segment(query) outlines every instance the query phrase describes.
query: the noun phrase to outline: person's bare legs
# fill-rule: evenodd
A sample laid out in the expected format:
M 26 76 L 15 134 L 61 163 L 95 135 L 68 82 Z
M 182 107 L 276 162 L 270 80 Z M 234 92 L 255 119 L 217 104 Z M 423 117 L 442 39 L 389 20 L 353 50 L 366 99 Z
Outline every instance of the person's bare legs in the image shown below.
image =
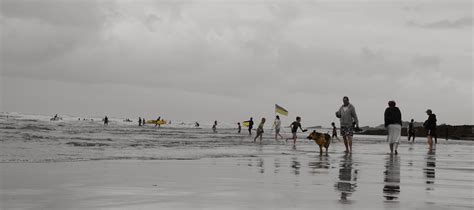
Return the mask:
M 254 139 L 254 142 L 256 142 L 256 139 L 262 134 L 258 134 L 258 132 Z
M 294 146 L 296 143 L 297 136 L 296 133 L 293 133 L 293 140 Z
M 346 149 L 345 152 L 349 152 L 348 145 L 348 138 L 347 140 L 348 137 L 347 136 L 343 136 L 343 138 L 344 144 Z
M 390 153 L 393 154 L 393 143 L 390 143 L 389 145 L 390 149 Z
M 428 142 L 427 140 L 429 147 L 429 151 L 431 152 L 432 151 L 432 147 L 433 143 L 432 136 L 428 135 L 427 138 Z
M 394 143 L 394 145 L 395 155 L 399 154 L 398 153 L 397 149 L 398 151 L 398 147 L 399 143 L 397 142 L 398 143 Z
M 348 136 L 349 151 L 349 153 L 352 153 L 352 136 Z

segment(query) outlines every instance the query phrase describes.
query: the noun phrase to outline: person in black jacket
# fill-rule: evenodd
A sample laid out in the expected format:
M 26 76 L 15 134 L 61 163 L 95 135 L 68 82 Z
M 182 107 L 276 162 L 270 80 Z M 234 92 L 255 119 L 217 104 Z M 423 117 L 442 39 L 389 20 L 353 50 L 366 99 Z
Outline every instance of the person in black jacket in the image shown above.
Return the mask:
M 424 127 L 427 131 L 427 139 L 429 147 L 429 150 L 431 153 L 432 149 L 433 141 L 433 137 L 435 137 L 437 136 L 436 131 L 436 126 L 437 128 L 436 121 L 437 121 L 436 116 L 437 115 L 433 114 L 431 109 L 428 109 L 426 112 L 428 116 L 428 118 L 424 123 Z
M 396 106 L 396 102 L 394 101 L 389 101 L 388 103 L 389 107 L 385 109 L 384 118 L 385 123 L 384 124 L 388 131 L 387 141 L 389 142 L 389 145 L 390 149 L 392 155 L 395 149 L 395 154 L 398 154 L 397 149 L 398 149 L 399 141 L 401 137 L 401 125 L 402 127 L 401 113 L 400 109 Z

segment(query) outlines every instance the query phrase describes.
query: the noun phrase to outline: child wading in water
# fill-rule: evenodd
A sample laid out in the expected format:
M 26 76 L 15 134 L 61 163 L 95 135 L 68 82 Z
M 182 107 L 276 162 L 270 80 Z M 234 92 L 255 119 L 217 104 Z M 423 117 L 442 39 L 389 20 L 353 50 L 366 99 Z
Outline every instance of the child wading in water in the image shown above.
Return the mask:
M 275 120 L 273 126 L 275 129 L 275 140 L 278 141 L 277 138 L 279 136 L 280 136 L 282 140 L 283 138 L 284 137 L 280 134 L 281 126 L 281 121 L 278 115 L 277 115 Z
M 308 130 L 303 130 L 301 126 L 301 119 L 298 115 L 298 117 L 296 117 L 296 121 L 295 121 L 290 125 L 292 134 L 293 144 L 295 145 L 297 137 L 297 129 L 300 128 L 302 132 L 306 132 Z M 284 140 L 287 141 L 291 139 L 289 139 Z
M 262 118 L 261 122 L 258 127 L 257 130 L 257 134 L 255 138 L 254 137 L 254 142 L 256 142 L 256 140 L 259 136 L 260 138 L 260 143 L 262 143 L 263 134 L 264 132 L 263 127 L 266 120 L 265 118 Z
M 212 127 L 213 132 L 216 133 L 217 133 L 217 121 L 215 121 Z

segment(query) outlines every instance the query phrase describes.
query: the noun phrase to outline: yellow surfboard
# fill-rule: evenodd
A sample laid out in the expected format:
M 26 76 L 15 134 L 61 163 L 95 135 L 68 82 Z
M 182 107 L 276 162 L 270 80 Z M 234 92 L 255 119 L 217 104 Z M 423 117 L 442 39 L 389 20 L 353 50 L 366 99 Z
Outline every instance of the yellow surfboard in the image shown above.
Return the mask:
M 249 127 L 250 126 L 250 122 L 249 121 L 245 121 L 242 123 L 244 127 Z
M 163 125 L 168 123 L 164 120 L 158 120 L 160 121 L 154 120 L 147 120 L 147 122 L 146 120 L 147 124 L 156 124 Z

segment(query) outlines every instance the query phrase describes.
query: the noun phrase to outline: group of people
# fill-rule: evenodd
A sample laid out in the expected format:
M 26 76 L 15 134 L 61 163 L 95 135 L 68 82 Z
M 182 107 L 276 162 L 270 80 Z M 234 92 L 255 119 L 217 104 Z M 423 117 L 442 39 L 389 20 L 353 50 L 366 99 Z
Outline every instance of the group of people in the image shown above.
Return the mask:
M 138 117 L 140 118 L 138 120 L 139 126 L 145 125 L 146 123 L 145 118 Z
M 388 106 L 385 111 L 384 116 L 385 126 L 388 131 L 387 141 L 389 142 L 390 152 L 393 153 L 398 154 L 398 147 L 401 136 L 402 123 L 401 116 L 401 111 L 396 105 L 396 101 L 389 101 Z M 436 129 L 437 127 L 437 122 L 436 115 L 429 109 L 425 111 L 429 118 L 424 122 L 423 126 L 427 131 L 427 141 L 429 148 L 429 152 L 431 152 L 433 148 L 433 138 L 437 139 Z M 416 131 L 414 125 L 414 121 L 412 118 L 408 127 L 408 142 L 412 137 L 414 142 Z
M 349 103 L 349 99 L 346 95 L 343 98 L 343 105 L 336 112 L 336 117 L 340 119 L 340 131 L 344 141 L 346 152 L 351 153 L 352 151 L 352 139 L 354 130 L 359 130 L 359 123 L 355 108 L 352 104 Z M 301 121 L 301 117 L 297 116 L 295 121 L 291 123 L 290 127 L 292 136 L 284 141 L 293 140 L 293 144 L 296 144 L 297 136 L 297 132 L 299 128 L 302 132 L 306 132 L 307 130 L 302 128 Z M 281 121 L 278 115 L 277 115 L 272 128 L 275 128 L 275 140 L 277 140 L 279 135 L 283 140 L 283 136 L 280 134 L 281 126 Z M 262 138 L 263 130 L 263 125 L 265 122 L 265 118 L 263 118 L 257 130 L 257 135 L 254 139 L 254 143 L 259 136 L 261 142 Z M 332 123 L 333 129 L 333 133 L 332 137 L 337 139 L 337 129 L 334 122 Z M 249 133 L 251 134 L 250 128 L 249 126 Z
M 336 117 L 340 119 L 340 133 L 343 139 L 346 153 L 352 153 L 352 143 L 354 131 L 359 131 L 359 122 L 355 108 L 349 101 L 349 97 L 343 96 L 343 105 L 335 113 Z M 388 131 L 387 139 L 391 153 L 398 154 L 398 147 L 401 136 L 402 122 L 401 110 L 396 105 L 396 101 L 390 100 L 384 114 L 384 125 Z M 437 141 L 436 126 L 436 115 L 429 109 L 426 111 L 428 118 L 422 126 L 427 130 L 427 142 L 429 146 L 429 151 L 432 151 L 433 145 L 433 137 Z M 304 133 L 307 129 L 303 129 L 301 123 L 301 117 L 298 116 L 294 122 L 290 125 L 292 136 L 284 141 L 293 140 L 293 144 L 296 144 L 298 128 Z M 255 143 L 258 138 L 262 142 L 266 118 L 262 118 L 256 130 L 256 135 L 253 139 Z M 275 141 L 279 138 L 284 139 L 280 132 L 281 130 L 281 121 L 279 116 L 277 115 L 273 124 L 272 129 L 275 128 Z M 408 127 L 408 142 L 412 138 L 414 142 L 416 132 L 413 118 Z M 248 127 L 249 135 L 252 135 L 252 131 L 254 123 L 252 116 L 249 120 L 244 122 L 244 125 Z M 333 128 L 332 133 L 332 139 L 337 138 L 337 129 L 335 124 L 333 121 L 331 124 Z M 213 133 L 217 133 L 217 121 L 214 121 L 212 128 Z M 140 117 L 138 118 L 139 126 L 145 125 L 145 119 Z M 237 124 L 238 133 L 241 133 L 242 126 L 239 121 Z M 107 115 L 103 120 L 105 125 L 107 125 L 109 121 Z M 161 117 L 156 120 L 156 126 L 160 126 L 159 122 Z M 195 121 L 195 127 L 200 127 L 199 123 Z
M 354 131 L 360 131 L 359 122 L 355 108 L 349 101 L 349 97 L 343 96 L 343 105 L 335 113 L 336 117 L 340 119 L 340 133 L 343 139 L 346 153 L 352 153 L 352 144 Z M 384 114 L 384 125 L 388 131 L 387 140 L 388 141 L 391 154 L 398 154 L 398 147 L 401 136 L 402 121 L 401 112 L 397 106 L 395 101 L 390 100 Z M 433 145 L 433 138 L 437 139 L 436 128 L 436 115 L 429 109 L 426 111 L 428 118 L 423 125 L 427 132 L 429 151 L 432 151 Z M 298 127 L 303 132 L 307 131 L 301 127 L 301 117 L 296 117 L 296 120 L 290 125 L 292 137 L 285 140 L 293 140 L 293 144 L 296 144 Z M 256 130 L 257 134 L 254 138 L 254 143 L 258 139 L 262 142 L 264 130 L 263 128 L 266 121 L 266 119 L 262 118 Z M 279 116 L 277 115 L 272 127 L 275 129 L 275 141 L 279 137 L 283 140 L 283 136 L 280 134 L 281 126 L 281 121 Z M 415 134 L 414 121 L 412 118 L 408 128 L 408 141 L 412 138 L 414 143 Z M 249 120 L 244 122 L 248 129 L 249 135 L 252 135 L 252 131 L 254 123 L 252 118 Z M 332 139 L 337 138 L 337 129 L 335 124 L 333 121 L 331 124 L 333 128 L 332 133 Z M 212 128 L 213 132 L 217 132 L 217 121 L 215 121 Z M 238 126 L 238 133 L 241 133 L 241 125 L 239 121 Z

